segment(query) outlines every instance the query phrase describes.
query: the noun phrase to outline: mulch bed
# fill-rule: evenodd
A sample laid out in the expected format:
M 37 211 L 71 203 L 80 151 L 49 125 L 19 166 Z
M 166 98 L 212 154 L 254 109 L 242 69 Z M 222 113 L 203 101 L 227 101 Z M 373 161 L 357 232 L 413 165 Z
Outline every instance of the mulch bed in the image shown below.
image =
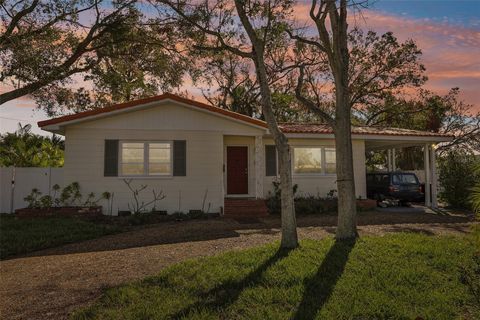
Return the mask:
M 65 319 L 73 310 L 91 303 L 101 295 L 103 289 L 158 273 L 161 269 L 172 264 L 192 258 L 213 255 L 230 250 L 247 248 L 264 244 L 280 238 L 280 221 L 277 215 L 240 223 L 234 219 L 221 218 L 205 220 L 195 220 L 179 222 L 174 221 L 134 228 L 132 231 L 50 249 L 35 252 L 27 256 L 14 258 L 0 262 L 0 275 L 2 284 L 0 288 L 0 313 L 4 319 Z M 431 234 L 467 233 L 472 223 L 472 217 L 418 213 L 393 213 L 363 212 L 358 217 L 360 235 L 379 235 L 387 233 L 404 231 Z M 312 216 L 297 217 L 299 235 L 300 239 L 308 238 L 320 239 L 335 233 L 336 216 Z

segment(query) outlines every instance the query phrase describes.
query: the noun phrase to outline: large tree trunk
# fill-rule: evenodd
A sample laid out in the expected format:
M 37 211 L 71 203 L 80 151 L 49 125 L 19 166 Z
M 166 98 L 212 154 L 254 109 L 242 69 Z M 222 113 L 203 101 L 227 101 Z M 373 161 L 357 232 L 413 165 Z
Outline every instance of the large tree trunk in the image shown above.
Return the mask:
M 244 27 L 252 43 L 252 58 L 255 65 L 255 69 L 260 88 L 262 108 L 262 112 L 264 116 L 271 134 L 272 134 L 275 142 L 278 154 L 280 176 L 281 198 L 281 215 L 282 231 L 281 248 L 294 248 L 298 246 L 298 239 L 296 227 L 296 222 L 292 179 L 290 150 L 286 136 L 279 128 L 273 109 L 270 89 L 268 80 L 264 54 L 264 44 L 263 40 L 259 38 L 257 33 L 250 22 L 244 8 L 244 2 L 241 0 L 235 0 L 235 4 L 240 20 Z
M 348 28 L 347 19 L 347 0 L 341 0 L 339 5 L 338 12 L 334 5 L 334 1 L 330 2 L 331 10 L 330 14 L 332 34 L 332 45 L 333 49 L 329 56 L 329 60 L 335 81 L 336 108 L 335 121 L 336 165 L 337 173 L 338 205 L 338 225 L 336 233 L 336 237 L 340 239 L 353 238 L 357 236 L 356 221 L 356 198 L 354 178 L 352 142 L 351 133 L 351 105 L 349 89 L 349 62 L 348 39 L 347 32 Z
M 272 133 L 278 153 L 280 180 L 281 196 L 281 219 L 282 229 L 281 248 L 294 248 L 298 246 L 298 239 L 296 227 L 296 221 L 292 178 L 291 161 L 291 154 L 288 140 L 284 133 L 280 131 L 272 107 L 271 94 L 269 89 L 264 65 L 260 62 L 256 61 L 257 76 L 259 79 L 261 93 L 262 111 L 270 131 Z
M 339 108 L 340 104 L 345 103 L 345 97 L 338 97 L 340 91 L 337 95 L 337 106 L 335 130 L 336 158 L 337 183 L 338 197 L 338 226 L 336 232 L 336 237 L 340 239 L 349 238 L 353 238 L 357 236 L 356 223 L 356 198 L 354 178 L 352 145 L 350 115 L 350 108 Z
M 281 247 L 286 248 L 294 248 L 298 246 L 298 239 L 296 227 L 296 220 L 294 202 L 293 185 L 292 181 L 291 158 L 290 148 L 288 142 L 288 141 L 284 134 L 282 134 L 275 139 L 279 157 L 279 167 L 281 191 L 281 212 L 282 232 Z

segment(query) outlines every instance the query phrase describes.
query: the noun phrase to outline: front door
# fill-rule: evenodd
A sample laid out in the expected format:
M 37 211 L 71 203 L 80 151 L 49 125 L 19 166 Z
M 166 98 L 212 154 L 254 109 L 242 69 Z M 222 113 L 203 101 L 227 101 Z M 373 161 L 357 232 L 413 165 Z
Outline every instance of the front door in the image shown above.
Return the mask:
M 233 195 L 234 194 L 248 194 L 248 147 L 244 146 L 227 146 L 227 194 Z

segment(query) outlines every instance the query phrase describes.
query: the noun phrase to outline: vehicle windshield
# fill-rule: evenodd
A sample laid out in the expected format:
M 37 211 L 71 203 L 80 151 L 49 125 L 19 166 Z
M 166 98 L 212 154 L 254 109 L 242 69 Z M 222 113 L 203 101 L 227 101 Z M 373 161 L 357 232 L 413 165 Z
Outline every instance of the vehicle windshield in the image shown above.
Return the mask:
M 394 174 L 393 177 L 393 184 L 418 184 L 418 181 L 415 175 L 413 174 Z

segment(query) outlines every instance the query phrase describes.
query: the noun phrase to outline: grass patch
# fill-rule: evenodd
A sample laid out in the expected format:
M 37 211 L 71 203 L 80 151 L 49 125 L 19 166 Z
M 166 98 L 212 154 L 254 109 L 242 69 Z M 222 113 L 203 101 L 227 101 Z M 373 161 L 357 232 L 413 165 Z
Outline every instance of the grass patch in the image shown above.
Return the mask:
M 101 224 L 97 224 L 74 218 L 58 217 L 33 219 L 16 219 L 12 216 L 0 215 L 0 259 L 4 259 L 10 256 L 26 253 L 37 250 L 99 237 L 103 235 L 119 232 L 121 229 L 117 226 Z
M 278 243 L 239 252 L 230 252 L 218 256 L 193 260 L 178 264 L 164 270 L 159 275 L 147 278 L 142 281 L 106 290 L 103 296 L 94 306 L 75 312 L 73 319 L 313 319 L 417 319 L 478 319 L 480 315 L 480 303 L 478 295 L 480 276 L 480 229 L 471 234 L 463 236 L 432 236 L 410 233 L 393 234 L 380 237 L 365 237 L 353 242 L 336 242 L 332 239 L 302 241 L 300 248 L 290 251 L 278 251 Z

